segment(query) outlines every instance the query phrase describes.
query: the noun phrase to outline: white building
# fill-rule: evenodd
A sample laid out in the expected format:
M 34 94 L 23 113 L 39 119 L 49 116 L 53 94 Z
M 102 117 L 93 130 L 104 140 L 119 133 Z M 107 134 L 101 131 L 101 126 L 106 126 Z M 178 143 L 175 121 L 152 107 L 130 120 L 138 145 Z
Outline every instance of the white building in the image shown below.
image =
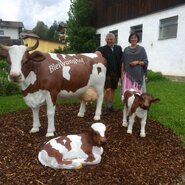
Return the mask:
M 129 45 L 128 38 L 131 31 L 136 31 L 142 38 L 139 44 L 145 47 L 148 56 L 149 62 L 149 69 L 157 72 L 158 71 L 162 72 L 165 75 L 180 76 L 185 77 L 185 4 L 175 6 L 155 12 L 140 16 L 136 18 L 130 19 L 117 23 L 105 26 L 97 29 L 97 34 L 99 34 L 100 40 L 100 45 L 105 45 L 105 37 L 108 32 L 114 32 L 117 37 L 117 44 L 121 45 L 123 48 Z
M 7 44 L 7 45 L 20 44 L 20 34 L 22 31 L 24 27 L 22 22 L 8 21 L 3 21 L 1 18 L 0 20 L 0 43 Z

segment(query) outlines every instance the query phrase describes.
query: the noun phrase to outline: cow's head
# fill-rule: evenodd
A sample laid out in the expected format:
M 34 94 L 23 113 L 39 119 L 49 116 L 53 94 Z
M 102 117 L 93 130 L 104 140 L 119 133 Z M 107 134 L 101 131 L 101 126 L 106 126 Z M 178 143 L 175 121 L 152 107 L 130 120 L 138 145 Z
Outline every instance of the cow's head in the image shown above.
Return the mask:
M 2 58 L 6 59 L 9 65 L 8 78 L 10 81 L 17 82 L 23 82 L 25 79 L 23 72 L 23 70 L 22 70 L 27 63 L 31 60 L 37 61 L 41 61 L 44 59 L 40 52 L 36 51 L 31 54 L 29 54 L 29 51 L 31 51 L 37 48 L 39 44 L 39 40 L 37 38 L 36 44 L 31 47 L 27 47 L 23 45 L 20 45 L 6 46 L 2 44 L 0 44 L 0 58 Z
M 107 139 L 106 139 L 105 135 L 106 127 L 103 123 L 97 122 L 99 123 L 95 123 L 91 125 L 92 131 L 93 140 L 95 145 L 100 146 L 101 146 L 105 144 Z
M 149 109 L 151 105 L 151 103 L 159 102 L 161 100 L 158 98 L 153 98 L 150 94 L 146 93 L 141 94 L 141 95 L 136 93 L 135 96 L 136 97 L 138 97 L 139 101 L 139 103 L 140 107 L 146 110 L 150 110 Z

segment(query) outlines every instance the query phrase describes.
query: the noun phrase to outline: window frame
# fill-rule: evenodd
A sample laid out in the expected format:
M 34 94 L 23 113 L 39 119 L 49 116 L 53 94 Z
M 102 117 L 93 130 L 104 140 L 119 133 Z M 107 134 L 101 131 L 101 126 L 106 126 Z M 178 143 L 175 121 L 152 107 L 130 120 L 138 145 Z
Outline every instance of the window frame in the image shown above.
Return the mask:
M 143 33 L 143 24 L 140 24 L 132 26 L 130 28 L 130 33 L 134 32 L 138 34 L 139 36 L 139 43 L 143 42 L 142 41 L 143 35 L 142 37 Z
M 101 34 L 99 33 L 97 34 L 96 35 L 96 47 L 99 47 L 101 44 Z
M 119 43 L 118 42 L 118 29 L 114 30 L 108 32 L 110 33 L 113 33 L 115 36 L 115 44 Z
M 4 36 L 5 34 L 4 30 L 0 30 L 0 36 Z
M 178 15 L 170 17 L 169 17 L 161 19 L 160 18 L 159 25 L 159 38 L 157 39 L 161 40 L 164 40 L 173 38 L 177 38 L 178 24 Z M 171 34 L 170 32 L 171 30 Z M 175 30 L 172 30 L 173 29 Z

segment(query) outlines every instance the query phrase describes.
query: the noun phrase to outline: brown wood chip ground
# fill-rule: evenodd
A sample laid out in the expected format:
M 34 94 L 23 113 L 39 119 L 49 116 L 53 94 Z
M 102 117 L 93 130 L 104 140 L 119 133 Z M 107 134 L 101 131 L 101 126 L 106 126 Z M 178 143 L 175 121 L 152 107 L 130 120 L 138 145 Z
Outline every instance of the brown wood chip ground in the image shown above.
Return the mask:
M 102 122 L 109 126 L 107 133 L 108 140 L 106 146 L 105 144 L 101 163 L 97 165 L 85 166 L 80 170 L 56 170 L 43 166 L 38 162 L 37 157 L 39 150 L 44 143 L 50 139 L 45 137 L 47 125 L 46 108 L 44 107 L 40 110 L 41 125 L 42 123 L 41 132 L 34 134 L 29 133 L 32 126 L 32 114 L 30 109 L 9 114 L 0 117 L 0 185 L 23 185 L 27 184 L 40 185 L 123 185 L 170 185 L 183 184 L 183 176 L 185 176 L 185 151 L 180 140 L 172 131 L 153 120 L 148 120 L 146 127 L 146 138 L 140 138 L 139 133 L 140 124 L 135 123 L 132 136 L 126 133 L 126 128 L 121 126 L 122 120 L 122 110 L 107 116 L 102 116 Z M 89 129 L 93 122 L 95 107 L 88 104 L 86 116 L 83 118 L 76 117 L 80 105 L 58 105 L 56 109 L 56 136 L 68 134 L 73 134 L 80 133 L 84 130 Z

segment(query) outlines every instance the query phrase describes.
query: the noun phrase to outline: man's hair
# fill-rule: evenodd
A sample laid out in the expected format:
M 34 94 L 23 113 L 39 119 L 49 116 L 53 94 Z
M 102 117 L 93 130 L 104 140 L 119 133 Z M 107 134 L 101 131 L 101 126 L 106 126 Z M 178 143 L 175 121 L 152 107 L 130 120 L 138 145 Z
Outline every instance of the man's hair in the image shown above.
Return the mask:
M 113 33 L 109 33 L 106 35 L 106 39 L 108 37 L 113 37 L 115 40 L 115 35 Z

